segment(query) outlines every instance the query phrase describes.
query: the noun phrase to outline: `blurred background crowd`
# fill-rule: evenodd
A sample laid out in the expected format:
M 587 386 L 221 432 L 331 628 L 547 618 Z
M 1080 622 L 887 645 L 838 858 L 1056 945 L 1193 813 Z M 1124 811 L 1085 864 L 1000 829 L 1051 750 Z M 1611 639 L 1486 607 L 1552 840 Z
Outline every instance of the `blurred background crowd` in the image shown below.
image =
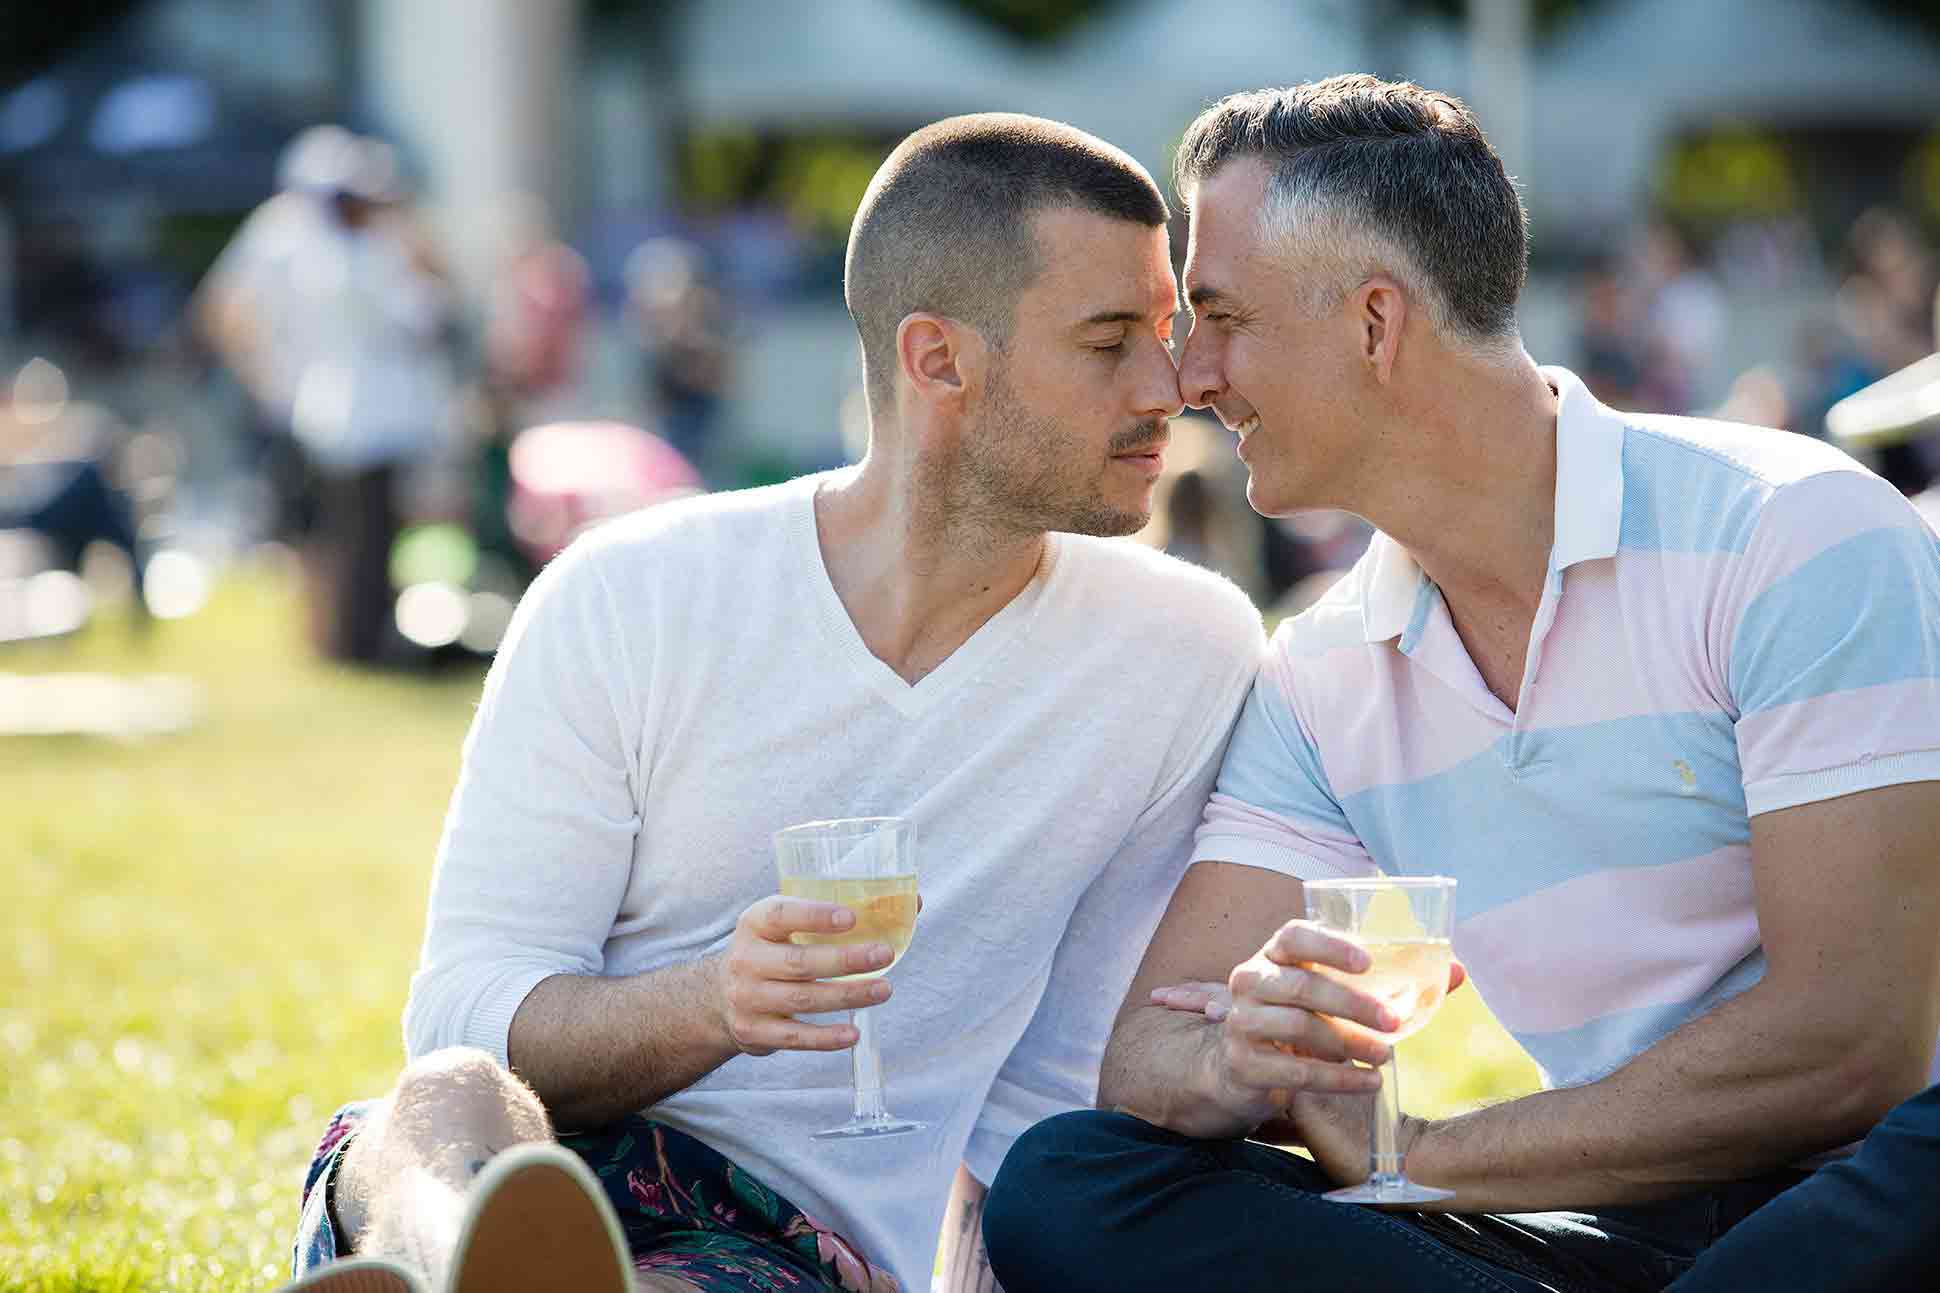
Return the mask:
M 849 213 L 882 155 L 909 129 L 953 112 L 1002 107 L 1059 117 L 1106 136 L 1163 176 L 1183 123 L 1221 92 L 1357 70 L 1409 77 L 1468 98 L 1526 191 L 1535 245 L 1522 329 L 1534 357 L 1574 367 L 1608 403 L 1641 411 L 1710 414 L 1843 442 L 1916 497 L 1940 481 L 1936 296 L 1940 271 L 1940 3 L 1861 0 L 1232 0 L 1213 8 L 1128 0 L 81 0 L 15 10 L 0 61 L 0 641 L 61 635 L 120 605 L 137 628 L 192 613 L 233 561 L 278 560 L 305 589 L 308 642 L 327 658 L 389 667 L 493 650 L 524 582 L 585 523 L 682 493 L 760 483 L 854 459 L 863 442 L 859 363 L 839 290 Z M 1302 605 L 1357 557 L 1368 534 L 1351 516 L 1253 517 L 1227 435 L 1190 415 L 1178 426 L 1159 512 L 1142 538 L 1229 573 L 1270 613 Z

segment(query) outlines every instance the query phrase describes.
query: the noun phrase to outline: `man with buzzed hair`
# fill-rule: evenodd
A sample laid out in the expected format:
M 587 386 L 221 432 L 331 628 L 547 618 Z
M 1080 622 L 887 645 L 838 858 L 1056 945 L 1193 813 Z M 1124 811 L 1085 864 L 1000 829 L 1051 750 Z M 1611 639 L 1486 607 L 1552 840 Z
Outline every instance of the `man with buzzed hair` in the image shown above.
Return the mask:
M 1145 524 L 1179 396 L 1168 341 L 1177 298 L 1159 189 L 1125 154 L 1070 127 L 1022 116 L 986 115 L 942 121 L 909 137 L 887 159 L 857 211 L 848 252 L 848 300 L 862 341 L 872 434 L 861 464 L 772 487 L 681 501 L 605 525 L 551 564 L 528 593 L 486 680 L 436 864 L 421 965 L 404 1015 L 409 1067 L 387 1098 L 340 1113 L 312 1171 L 296 1265 L 311 1287 L 373 1293 L 418 1277 L 455 1290 L 622 1288 L 729 1290 L 926 1288 L 954 1174 L 989 1181 L 1016 1133 L 1046 1115 L 1090 1104 L 1109 1020 L 1177 876 L 1263 644 L 1257 611 L 1229 582 L 1117 537 Z M 900 815 L 916 823 L 922 910 L 913 942 L 889 978 L 828 981 L 888 964 L 888 946 L 795 946 L 790 936 L 847 930 L 855 914 L 832 904 L 776 897 L 772 834 L 808 819 Z M 927 1127 L 888 1142 L 810 1140 L 849 1110 L 853 1029 L 834 1012 L 879 1006 L 892 1106 Z
M 1056 1117 L 1020 1138 L 990 1193 L 985 1228 L 994 1270 L 1008 1292 L 1177 1289 L 1209 1280 L 1225 1291 L 1484 1289 L 1494 1293 L 1750 1288 L 1786 1269 L 1797 1288 L 1933 1287 L 1934 1097 L 1909 1098 L 1940 1075 L 1940 543 L 1896 490 L 1833 448 L 1779 431 L 1606 409 L 1570 373 L 1527 356 L 1514 320 L 1528 246 L 1517 190 L 1464 104 L 1418 86 L 1353 76 L 1223 99 L 1185 132 L 1177 188 L 1192 213 L 1184 285 L 1196 318 L 1180 355 L 1181 395 L 1236 430 L 1255 509 L 1343 508 L 1378 527 L 1365 558 L 1312 608 L 1282 624 L 1233 738 L 1193 856 L 1120 1015 L 1100 1075 L 1100 1109 Z M 1379 1168 L 1453 1196 L 1386 1198 L 1380 1211 L 1323 1197 L 1370 1177 L 1370 1092 L 1408 1001 L 1351 988 L 1370 952 L 1301 918 L 1307 880 L 1385 875 L 1456 878 L 1455 955 L 1545 1076 L 1545 1090 L 1450 1119 L 1401 1118 Z M 1813 1171 L 1881 1124 L 1851 1167 Z

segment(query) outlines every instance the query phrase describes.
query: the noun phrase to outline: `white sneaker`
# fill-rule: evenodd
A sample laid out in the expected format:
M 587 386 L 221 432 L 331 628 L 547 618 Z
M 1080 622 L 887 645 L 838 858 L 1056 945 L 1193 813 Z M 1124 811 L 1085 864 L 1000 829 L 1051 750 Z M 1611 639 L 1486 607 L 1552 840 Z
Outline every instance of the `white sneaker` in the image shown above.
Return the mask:
M 419 1277 L 406 1268 L 378 1258 L 352 1257 L 330 1263 L 284 1286 L 278 1293 L 427 1293 Z
M 450 1268 L 448 1293 L 632 1293 L 633 1264 L 620 1223 L 595 1175 L 578 1156 L 554 1142 L 518 1144 L 493 1158 L 472 1185 Z

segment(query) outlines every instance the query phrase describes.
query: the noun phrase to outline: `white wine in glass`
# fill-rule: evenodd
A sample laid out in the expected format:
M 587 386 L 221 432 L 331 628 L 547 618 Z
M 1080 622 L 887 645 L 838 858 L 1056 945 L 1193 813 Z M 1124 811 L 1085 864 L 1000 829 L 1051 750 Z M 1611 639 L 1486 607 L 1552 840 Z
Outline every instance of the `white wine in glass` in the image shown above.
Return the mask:
M 782 895 L 848 906 L 856 915 L 856 924 L 839 934 L 793 933 L 790 941 L 802 945 L 851 945 L 875 942 L 887 943 L 892 949 L 892 961 L 885 967 L 837 977 L 832 982 L 881 977 L 899 961 L 912 939 L 918 907 L 917 876 L 912 872 L 882 877 L 850 878 L 784 874 L 780 886 Z
M 856 944 L 882 941 L 894 950 L 890 967 L 836 978 L 842 980 L 872 978 L 886 973 L 902 956 L 912 939 L 918 906 L 914 823 L 900 817 L 837 819 L 805 823 L 779 831 L 774 836 L 781 893 L 787 896 L 841 903 L 856 914 L 856 925 L 838 934 L 794 933 L 790 940 L 798 944 Z M 858 1039 L 851 1049 L 854 1092 L 853 1116 L 848 1123 L 811 1133 L 814 1139 L 876 1138 L 922 1130 L 924 1123 L 896 1117 L 886 1109 L 872 1008 L 849 1011 Z
M 1377 1034 L 1385 1041 L 1396 1042 L 1425 1026 L 1445 995 L 1450 966 L 1455 880 L 1445 877 L 1374 877 L 1306 881 L 1304 887 L 1307 919 L 1362 944 L 1374 962 L 1366 972 L 1354 974 L 1318 965 L 1317 971 L 1380 1000 L 1405 1022 L 1395 1033 Z M 1370 1140 L 1370 1173 L 1362 1184 L 1332 1191 L 1323 1196 L 1334 1201 L 1373 1204 L 1416 1204 L 1453 1198 L 1453 1192 L 1407 1180 L 1397 1138 L 1400 1110 L 1397 1063 L 1392 1051 L 1381 1069 Z
M 1316 971 L 1376 998 L 1404 1022 L 1396 1031 L 1378 1034 L 1384 1041 L 1399 1042 L 1427 1025 L 1445 995 L 1452 959 L 1451 940 L 1422 938 L 1360 938 L 1355 940 L 1371 955 L 1372 966 L 1362 974 L 1352 974 L 1327 966 L 1313 966 Z

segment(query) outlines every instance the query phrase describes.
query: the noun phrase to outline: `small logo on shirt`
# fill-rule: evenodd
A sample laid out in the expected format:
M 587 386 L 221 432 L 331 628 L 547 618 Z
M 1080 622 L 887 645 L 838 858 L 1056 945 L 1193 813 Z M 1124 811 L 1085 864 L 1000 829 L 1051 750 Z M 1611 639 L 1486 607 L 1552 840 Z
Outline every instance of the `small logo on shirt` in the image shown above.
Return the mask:
M 1673 761 L 1672 766 L 1679 779 L 1679 793 L 1686 796 L 1696 795 L 1697 789 L 1697 780 L 1694 770 L 1686 761 L 1679 759 Z

